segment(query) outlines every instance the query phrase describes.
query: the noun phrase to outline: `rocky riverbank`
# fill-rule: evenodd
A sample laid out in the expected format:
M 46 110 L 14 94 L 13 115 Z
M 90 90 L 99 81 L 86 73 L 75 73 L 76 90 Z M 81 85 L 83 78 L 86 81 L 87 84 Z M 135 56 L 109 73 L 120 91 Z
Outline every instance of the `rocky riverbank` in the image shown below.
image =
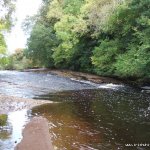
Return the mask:
M 122 83 L 122 81 L 112 78 L 108 77 L 104 77 L 88 73 L 79 72 L 67 70 L 56 70 L 58 69 L 54 70 L 45 68 L 40 68 L 38 69 L 27 69 L 23 71 L 28 72 L 45 72 L 56 75 L 66 78 L 66 77 L 69 78 L 73 78 L 77 80 L 84 80 L 89 81 L 100 84 L 101 83 L 112 83 L 117 84 Z
M 139 79 L 133 79 L 125 78 L 119 79 L 111 77 L 105 77 L 96 75 L 89 73 L 78 72 L 69 70 L 60 70 L 54 69 L 41 68 L 37 69 L 28 69 L 23 71 L 27 72 L 25 71 L 30 72 L 47 72 L 51 74 L 52 74 L 66 78 L 66 77 L 68 78 L 72 78 L 76 80 L 83 80 L 88 81 L 99 84 L 107 83 L 110 84 L 108 83 L 115 84 L 129 84 L 129 85 L 134 87 L 137 88 L 142 88 L 140 89 L 144 90 L 149 93 L 150 83 L 150 79 L 141 80 Z

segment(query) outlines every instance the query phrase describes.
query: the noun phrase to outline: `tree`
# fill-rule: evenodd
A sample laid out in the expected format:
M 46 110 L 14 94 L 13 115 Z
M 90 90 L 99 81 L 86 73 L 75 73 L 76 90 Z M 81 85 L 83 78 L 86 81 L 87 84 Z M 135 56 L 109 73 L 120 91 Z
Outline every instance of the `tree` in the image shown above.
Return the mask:
M 12 24 L 12 14 L 15 8 L 15 3 L 14 5 L 15 0 L 1 0 L 0 3 L 0 31 L 6 29 L 10 29 L 10 28 Z
M 14 7 L 15 9 L 13 2 L 15 1 L 13 0 L 1 0 L 0 3 L 0 68 L 4 63 L 5 65 L 5 63 L 7 59 L 4 55 L 6 54 L 7 47 L 6 44 L 3 33 L 4 29 L 5 31 L 8 30 L 9 30 L 12 24 L 12 14 L 14 10 Z
M 52 20 L 48 19 L 47 14 L 49 7 L 50 0 L 47 1 L 43 1 L 44 3 L 39 12 L 37 15 L 27 20 L 26 24 L 30 26 L 30 22 L 31 24 L 32 29 L 30 35 L 30 36 L 28 39 L 27 45 L 28 47 L 25 51 L 26 57 L 34 61 L 33 62 L 33 63 L 38 66 L 52 67 L 54 66 L 54 62 L 52 57 L 53 51 L 56 46 L 58 42 L 54 29 L 54 25 L 55 21 L 50 21 Z
M 113 75 L 121 77 L 144 78 L 149 78 L 150 74 L 149 66 L 150 66 L 150 29 L 150 11 L 149 13 L 150 1 L 148 0 L 144 1 L 140 0 L 132 0 L 131 2 L 125 3 L 119 6 L 109 18 L 109 19 L 102 31 L 99 37 L 101 39 L 99 42 L 99 46 L 95 48 L 93 57 L 92 58 L 93 63 L 96 69 L 96 72 L 100 74 Z
M 150 77 L 150 10 L 149 12 L 150 4 L 150 0 L 107 0 L 66 0 L 44 0 L 44 4 L 36 17 L 30 37 L 28 40 L 28 46 L 27 55 L 37 63 L 41 65 L 52 67 L 63 68 L 81 71 L 91 72 L 95 72 L 96 74 L 108 76 L 116 76 L 122 78 L 127 78 L 146 79 Z
M 26 51 L 27 57 L 28 58 L 32 59 L 34 63 L 40 66 L 52 67 L 54 66 L 54 62 L 52 57 L 53 49 L 57 44 L 57 39 L 52 28 L 50 27 L 46 27 L 42 24 L 39 23 L 34 26 L 32 31 L 31 34 L 30 38 L 28 40 L 28 50 Z
M 66 0 L 58 6 L 61 7 L 62 13 L 62 17 L 55 23 L 54 27 L 57 36 L 60 41 L 59 47 L 55 48 L 53 56 L 55 63 L 56 67 L 69 68 L 67 67 L 72 68 L 74 61 L 77 61 L 73 59 L 75 54 L 76 48 L 75 48 L 77 45 L 79 41 L 78 38 L 80 38 L 83 34 L 86 29 L 86 24 L 85 22 L 80 15 L 80 9 L 81 7 L 84 3 L 84 1 L 80 0 L 76 0 L 70 1 Z

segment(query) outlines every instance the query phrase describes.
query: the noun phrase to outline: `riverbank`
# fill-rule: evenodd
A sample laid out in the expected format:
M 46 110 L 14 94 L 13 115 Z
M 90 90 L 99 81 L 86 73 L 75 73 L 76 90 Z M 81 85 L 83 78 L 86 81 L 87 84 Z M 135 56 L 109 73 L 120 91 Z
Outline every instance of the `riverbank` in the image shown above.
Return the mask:
M 104 84 L 102 83 L 110 84 L 108 83 L 113 84 L 127 84 L 136 88 L 140 88 L 142 90 L 148 92 L 146 93 L 150 93 L 150 80 L 144 80 L 128 79 L 120 79 L 108 77 L 99 76 L 94 74 L 88 73 L 79 72 L 68 70 L 62 70 L 64 69 L 59 70 L 55 69 L 40 68 L 38 69 L 27 69 L 23 71 L 28 72 L 45 72 L 56 75 L 62 77 L 67 78 L 65 77 L 77 80 L 83 80 L 92 82 L 98 84 Z
M 61 69 L 63 70 L 51 69 L 44 68 L 41 68 L 37 69 L 27 69 L 23 71 L 28 72 L 45 72 L 55 75 L 66 78 L 72 78 L 76 80 L 84 80 L 99 84 L 102 83 L 112 83 L 117 84 L 124 83 L 120 80 L 119 80 L 112 78 L 108 77 L 104 77 L 88 73 L 78 72 L 69 70 L 65 70 Z

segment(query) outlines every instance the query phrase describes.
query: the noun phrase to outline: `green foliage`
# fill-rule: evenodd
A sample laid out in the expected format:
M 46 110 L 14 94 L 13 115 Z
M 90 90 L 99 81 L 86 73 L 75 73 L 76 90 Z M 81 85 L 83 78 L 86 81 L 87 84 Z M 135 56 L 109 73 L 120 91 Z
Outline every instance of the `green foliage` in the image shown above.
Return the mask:
M 79 38 L 79 41 L 74 48 L 74 54 L 71 59 L 73 61 L 71 61 L 69 66 L 71 67 L 70 69 L 78 71 L 91 72 L 93 72 L 93 66 L 91 61 L 91 57 L 93 53 L 93 51 L 92 53 L 94 47 L 97 42 L 96 40 L 91 38 L 89 33 L 88 35 L 88 33 L 84 35 Z
M 103 29 L 103 37 L 100 33 L 100 37 L 104 39 L 105 43 L 101 40 L 100 39 L 101 43 L 98 48 L 95 48 L 94 52 L 94 56 L 92 57 L 93 63 L 95 66 L 97 73 L 102 74 L 106 72 L 106 75 L 113 75 L 121 77 L 145 78 L 150 78 L 150 69 L 149 71 L 150 65 L 150 12 L 148 11 L 150 6 L 150 1 L 145 1 L 139 0 L 135 2 L 135 0 L 133 0 L 129 3 L 127 3 L 120 5 L 110 17 L 109 20 Z M 117 41 L 118 42 L 112 45 L 112 40 L 113 40 Z
M 84 4 L 84 0 L 70 0 L 72 1 L 68 0 L 64 0 L 63 6 L 63 10 L 65 14 L 79 15 L 80 13 L 80 9 L 83 4 Z
M 26 50 L 20 49 L 16 49 L 15 53 L 9 56 L 6 56 L 2 58 L 3 62 L 2 60 L 0 64 L 0 69 L 15 70 L 21 70 L 29 68 L 33 68 L 34 67 L 31 60 L 26 58 L 25 55 L 24 51 Z
M 5 56 L 6 57 L 2 57 L 0 60 L 0 70 L 4 70 L 9 62 L 9 59 Z
M 61 18 L 55 23 L 54 28 L 56 32 L 56 35 L 60 41 L 60 42 L 59 46 L 54 49 L 54 53 L 53 56 L 55 64 L 56 67 L 67 68 L 74 68 L 73 65 L 74 67 L 73 61 L 77 61 L 73 59 L 75 54 L 75 48 L 79 41 L 78 38 L 83 34 L 86 29 L 86 24 L 84 20 L 80 17 L 80 7 L 82 6 L 83 2 L 82 0 L 76 0 L 70 1 L 66 0 L 60 4 L 59 7 L 61 7 L 62 13 Z M 50 11 L 49 14 L 51 13 Z
M 32 60 L 33 64 L 33 66 L 40 67 L 53 67 L 54 65 L 54 61 L 52 55 L 55 48 L 58 44 L 59 41 L 58 40 L 55 33 L 54 28 L 54 23 L 56 22 L 47 18 L 48 8 L 49 10 L 49 5 L 47 5 L 51 2 L 47 1 L 44 1 L 44 4 L 40 10 L 39 14 L 36 16 L 27 21 L 27 24 L 33 21 L 33 19 L 35 23 L 33 25 L 31 33 L 27 43 L 28 47 L 25 51 L 25 54 L 28 59 Z
M 6 52 L 6 44 L 4 38 L 4 37 L 0 32 L 0 54 L 5 54 Z
M 132 49 L 130 50 L 124 54 L 119 56 L 115 65 L 116 69 L 117 76 L 118 75 L 125 77 L 134 77 L 138 78 L 143 77 L 150 77 L 150 54 L 148 49 L 147 48 L 149 47 L 142 46 L 144 45 L 140 46 L 132 45 L 130 48 Z
M 7 63 L 7 59 L 5 55 L 6 53 L 6 44 L 4 38 L 4 37 L 0 32 L 0 69 Z
M 149 12 L 150 4 L 149 0 L 110 0 L 107 1 L 103 0 L 49 0 L 44 2 L 44 4 L 40 10 L 38 16 L 35 17 L 34 23 L 30 37 L 28 40 L 28 48 L 26 51 L 26 56 L 32 60 L 37 66 L 41 66 L 63 68 L 81 71 L 94 72 L 100 75 L 111 76 L 117 76 L 121 78 L 138 78 L 143 79 L 150 78 L 150 10 Z
M 45 27 L 44 25 L 40 24 L 36 24 L 33 28 L 30 38 L 28 40 L 28 52 L 27 56 L 34 61 L 34 63 L 38 64 L 40 66 L 53 67 L 54 65 L 53 59 L 52 56 L 53 51 L 53 47 L 55 47 L 57 43 L 57 39 L 52 28 L 50 27 Z
M 61 41 L 59 45 L 55 50 L 53 56 L 55 63 L 56 66 L 60 64 L 64 63 L 66 64 L 63 64 L 68 66 L 69 62 L 73 61 L 72 58 L 75 52 L 74 49 L 74 47 L 78 44 L 79 40 L 78 38 L 82 35 L 82 30 L 83 32 L 86 28 L 85 22 L 80 18 L 78 18 L 72 15 L 65 15 L 60 21 L 55 24 L 55 26 L 56 34 L 58 38 Z
M 114 69 L 115 69 L 113 64 L 114 64 L 117 54 L 118 56 L 119 50 L 119 41 L 117 40 L 103 40 L 98 47 L 95 47 L 93 54 L 92 61 L 95 67 L 95 69 L 98 74 L 105 75 L 112 75 L 114 73 Z
M 85 4 L 81 7 L 81 13 L 82 17 L 86 20 L 87 25 L 89 29 L 89 30 L 93 32 L 91 35 L 94 36 L 98 36 L 101 32 L 102 28 L 105 27 L 106 23 L 108 22 L 109 18 L 112 14 L 114 10 L 118 7 L 119 3 L 123 2 L 121 1 L 123 0 L 117 1 L 119 0 L 106 0 L 108 1 L 104 0 L 85 0 Z
M 0 17 L 0 31 L 6 29 L 10 29 L 10 28 L 12 24 L 12 14 L 15 9 L 15 6 L 13 2 L 16 0 L 1 0 L 0 3 L 0 14 L 1 12 Z
M 2 69 L 8 62 L 8 60 L 6 56 L 7 47 L 6 44 L 3 33 L 2 31 L 6 31 L 9 30 L 12 24 L 12 14 L 15 8 L 13 2 L 15 1 L 13 0 L 1 0 L 0 3 L 0 69 Z

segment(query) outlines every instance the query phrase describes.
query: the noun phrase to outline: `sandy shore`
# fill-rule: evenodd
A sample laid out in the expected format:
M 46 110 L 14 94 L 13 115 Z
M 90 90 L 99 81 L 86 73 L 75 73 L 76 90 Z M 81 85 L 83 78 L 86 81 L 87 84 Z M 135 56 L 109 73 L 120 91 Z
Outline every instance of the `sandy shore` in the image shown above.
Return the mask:
M 35 106 L 36 106 L 48 103 L 52 103 L 51 101 L 43 100 L 39 100 L 29 99 L 16 97 L 3 95 L 0 95 L 0 114 L 7 114 L 9 112 L 16 111 L 24 109 L 29 109 Z
M 20 143 L 16 146 L 15 150 L 53 150 L 53 148 L 50 135 L 49 132 L 48 121 L 44 118 L 40 117 L 36 117 L 34 118 L 26 125 L 24 130 L 23 131 L 23 138 L 21 142 L 22 143 Z

